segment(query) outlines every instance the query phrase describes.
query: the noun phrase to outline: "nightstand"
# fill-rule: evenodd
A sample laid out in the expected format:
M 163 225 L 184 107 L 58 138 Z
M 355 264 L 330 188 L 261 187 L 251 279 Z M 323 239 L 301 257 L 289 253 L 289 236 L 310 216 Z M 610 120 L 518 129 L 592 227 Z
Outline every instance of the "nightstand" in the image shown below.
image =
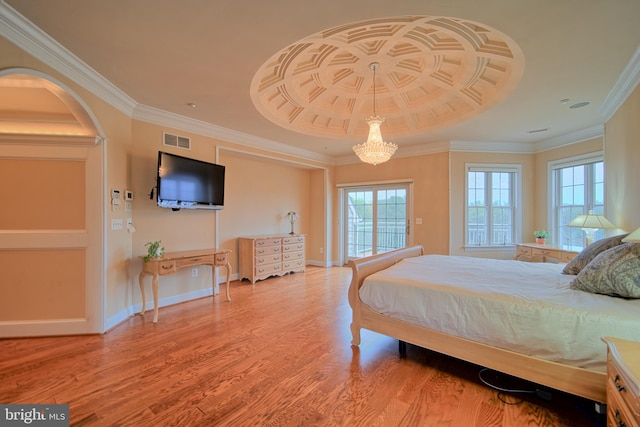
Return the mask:
M 606 337 L 602 339 L 607 345 L 607 421 L 608 426 L 629 427 L 640 427 L 640 342 L 627 341 L 615 338 Z

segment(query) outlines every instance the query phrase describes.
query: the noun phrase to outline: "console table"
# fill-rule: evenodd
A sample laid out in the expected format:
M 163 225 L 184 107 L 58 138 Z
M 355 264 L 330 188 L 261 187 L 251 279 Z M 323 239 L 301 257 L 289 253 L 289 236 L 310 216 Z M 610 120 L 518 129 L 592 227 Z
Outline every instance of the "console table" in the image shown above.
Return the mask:
M 169 275 L 174 273 L 181 268 L 191 267 L 201 265 L 210 265 L 212 268 L 212 290 L 215 294 L 215 267 L 226 267 L 226 291 L 227 301 L 231 300 L 229 292 L 229 288 L 231 269 L 229 258 L 230 250 L 216 249 L 204 249 L 199 250 L 165 253 L 162 257 L 150 259 L 142 264 L 142 270 L 139 276 L 139 283 L 142 299 L 142 306 L 140 314 L 144 315 L 146 308 L 146 300 L 143 280 L 146 275 L 152 275 L 152 286 L 154 305 L 154 314 L 153 323 L 157 323 L 158 317 L 158 277 L 162 275 Z
M 583 248 L 572 246 L 558 246 L 547 244 L 525 243 L 516 243 L 516 254 L 514 259 L 518 260 L 521 256 L 530 257 L 541 256 L 544 263 L 547 257 L 554 258 L 564 263 L 568 262 L 576 256 Z

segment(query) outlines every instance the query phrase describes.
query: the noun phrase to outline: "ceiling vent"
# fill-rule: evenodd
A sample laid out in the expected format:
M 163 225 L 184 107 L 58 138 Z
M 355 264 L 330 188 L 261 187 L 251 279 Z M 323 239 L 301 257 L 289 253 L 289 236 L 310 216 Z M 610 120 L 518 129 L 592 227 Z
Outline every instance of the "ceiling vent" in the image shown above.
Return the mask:
M 167 146 L 171 146 L 173 147 L 186 149 L 190 149 L 190 138 L 171 134 L 163 132 L 163 144 Z

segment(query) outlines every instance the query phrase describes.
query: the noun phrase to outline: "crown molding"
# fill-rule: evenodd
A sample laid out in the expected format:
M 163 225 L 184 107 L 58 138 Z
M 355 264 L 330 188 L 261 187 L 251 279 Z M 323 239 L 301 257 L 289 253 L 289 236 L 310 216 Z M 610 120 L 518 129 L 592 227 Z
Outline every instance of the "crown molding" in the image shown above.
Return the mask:
M 2 0 L 0 4 L 0 35 L 15 44 L 23 50 L 46 64 L 124 113 L 130 116 L 135 106 L 136 102 L 93 69 L 83 62 L 72 53 L 8 5 Z
M 605 117 L 605 122 L 609 121 L 621 105 L 625 102 L 629 95 L 633 92 L 640 82 L 640 46 L 636 51 L 609 93 L 598 110 L 598 113 Z
M 535 151 L 532 143 L 523 142 L 475 141 L 465 141 L 457 140 L 451 142 L 451 151 L 470 152 L 504 153 L 532 153 Z
M 604 136 L 604 124 L 598 125 L 560 136 L 535 143 L 535 153 L 542 152 L 570 145 L 595 138 L 599 138 Z
M 138 104 L 132 113 L 132 118 L 138 120 L 165 127 L 169 127 L 236 144 L 277 153 L 294 157 L 304 160 L 309 160 L 329 164 L 333 164 L 333 159 L 329 156 L 302 149 L 263 138 L 222 127 L 162 110 L 154 107 Z

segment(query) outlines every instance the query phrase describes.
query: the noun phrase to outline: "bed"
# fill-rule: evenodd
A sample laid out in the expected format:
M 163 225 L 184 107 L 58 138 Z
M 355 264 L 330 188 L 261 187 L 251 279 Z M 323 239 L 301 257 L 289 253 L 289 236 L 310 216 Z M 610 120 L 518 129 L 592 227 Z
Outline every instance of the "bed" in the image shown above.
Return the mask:
M 534 263 L 511 260 L 496 260 L 438 255 L 424 255 L 422 246 L 414 246 L 348 262 L 353 272 L 348 296 L 352 311 L 352 345 L 360 345 L 360 332 L 363 328 L 488 368 L 598 402 L 606 402 L 606 346 L 600 338 L 608 335 L 640 342 L 640 299 L 620 298 L 572 289 L 571 283 L 577 276 L 563 273 L 564 264 Z

